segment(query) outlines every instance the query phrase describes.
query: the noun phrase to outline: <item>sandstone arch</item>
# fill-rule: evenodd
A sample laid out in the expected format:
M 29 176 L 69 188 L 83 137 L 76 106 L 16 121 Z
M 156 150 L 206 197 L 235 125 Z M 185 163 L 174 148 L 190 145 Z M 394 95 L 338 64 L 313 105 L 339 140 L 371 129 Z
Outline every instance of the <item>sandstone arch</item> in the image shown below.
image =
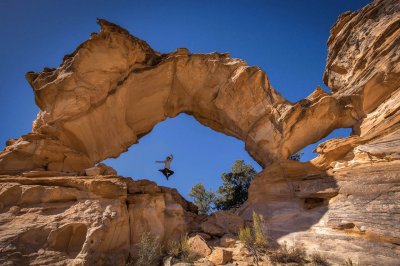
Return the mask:
M 263 166 L 277 160 L 286 158 L 303 147 L 320 139 L 337 127 L 352 127 L 363 114 L 358 111 L 361 101 L 357 95 L 347 95 L 335 97 L 318 88 L 308 97 L 296 103 L 291 103 L 282 97 L 271 85 L 266 74 L 257 67 L 249 66 L 242 60 L 230 57 L 226 53 L 192 54 L 183 47 L 170 54 L 161 54 L 153 50 L 147 43 L 132 36 L 125 29 L 104 20 L 98 20 L 102 31 L 92 34 L 89 40 L 81 44 L 72 54 L 65 56 L 62 64 L 56 69 L 45 68 L 43 72 L 28 72 L 25 76 L 34 89 L 36 103 L 41 108 L 31 133 L 16 140 L 10 140 L 0 158 L 0 173 L 10 174 L 35 169 L 69 172 L 79 172 L 104 159 L 118 156 L 147 133 L 158 123 L 169 117 L 174 117 L 183 112 L 193 115 L 201 124 L 244 141 L 246 149 L 253 158 Z M 317 122 L 318 126 L 311 130 L 306 126 Z
M 300 241 L 310 253 L 317 251 L 327 256 L 333 264 L 341 264 L 349 258 L 363 265 L 398 265 L 400 253 L 400 215 L 398 209 L 400 181 L 400 66 L 399 62 L 400 2 L 393 0 L 377 0 L 358 11 L 342 15 L 332 29 L 328 45 L 328 57 L 324 80 L 334 91 L 332 96 L 318 89 L 305 99 L 295 103 L 286 102 L 270 87 L 265 75 L 257 69 L 243 65 L 243 71 L 239 71 L 235 62 L 241 61 L 222 54 L 192 55 L 183 49 L 170 54 L 161 55 L 117 26 L 100 20 L 102 30 L 82 45 L 57 69 L 46 69 L 41 73 L 28 73 L 28 79 L 33 85 L 37 101 L 41 111 L 31 133 L 15 140 L 10 140 L 6 149 L 0 156 L 0 173 L 11 173 L 38 168 L 77 172 L 96 161 L 96 156 L 113 156 L 151 129 L 151 124 L 180 112 L 190 112 L 205 125 L 243 139 L 249 152 L 265 164 L 285 156 L 338 126 L 352 126 L 354 134 L 350 137 L 333 139 L 317 146 L 318 158 L 310 162 L 304 163 L 287 160 L 276 161 L 257 175 L 250 187 L 248 201 L 236 212 L 243 218 L 249 218 L 254 211 L 265 215 L 271 236 L 282 242 Z M 71 177 L 49 171 L 0 176 L 0 213 L 1 217 L 0 240 L 0 264 L 50 264 L 125 265 L 129 253 L 134 254 L 138 232 L 147 227 L 162 239 L 177 239 L 183 231 L 198 232 L 200 227 L 217 218 L 196 216 L 196 207 L 183 199 L 176 190 L 158 186 L 153 182 L 108 175 Z M 233 73 L 238 69 L 240 86 L 228 77 L 224 95 L 219 87 L 216 99 L 223 94 L 227 100 L 235 99 L 238 107 L 229 109 L 223 105 L 222 111 L 214 104 L 204 104 L 201 97 L 214 90 L 216 85 L 189 90 L 185 86 L 178 87 L 192 93 L 190 97 L 178 97 L 174 94 L 163 107 L 164 114 L 159 118 L 157 110 L 150 109 L 143 113 L 132 113 L 131 105 L 141 103 L 146 106 L 148 85 L 163 81 L 152 78 L 167 70 L 166 81 L 171 76 L 176 77 L 176 64 L 183 59 L 187 83 L 198 81 L 192 74 L 196 66 L 216 66 L 214 72 L 206 71 L 204 81 L 213 73 L 227 69 Z M 130 118 L 122 121 L 136 121 L 138 127 L 133 129 L 111 147 L 112 153 L 97 152 L 96 142 L 117 141 L 103 136 L 123 117 L 120 112 L 105 112 L 116 107 L 124 114 L 130 113 Z M 261 104 L 266 108 L 253 108 L 254 113 L 243 107 L 249 99 L 241 98 L 250 89 L 273 96 Z M 141 85 L 140 101 L 127 101 L 133 87 L 123 87 L 130 82 Z M 241 134 L 246 131 L 240 125 L 253 115 L 259 117 L 248 133 L 254 141 Z M 94 140 L 84 143 L 85 126 L 91 130 Z M 131 64 L 116 65 L 114 60 L 125 60 Z M 71 126 L 79 118 L 84 128 Z M 153 120 L 136 119 L 142 115 Z M 264 105 L 271 98 L 271 105 Z M 310 130 L 311 125 L 316 125 L 316 129 Z M 124 91 L 123 97 L 115 97 Z M 246 118 L 235 115 L 245 114 Z

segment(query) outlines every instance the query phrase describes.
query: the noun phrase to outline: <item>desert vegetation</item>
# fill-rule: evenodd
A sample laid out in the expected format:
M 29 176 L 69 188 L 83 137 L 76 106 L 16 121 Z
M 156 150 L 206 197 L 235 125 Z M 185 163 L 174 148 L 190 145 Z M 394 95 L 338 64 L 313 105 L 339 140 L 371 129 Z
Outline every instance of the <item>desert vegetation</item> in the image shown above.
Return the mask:
M 247 200 L 249 187 L 256 174 L 256 172 L 252 165 L 246 163 L 242 160 L 236 160 L 232 166 L 231 171 L 227 173 L 222 173 L 221 177 L 223 184 L 218 189 L 216 193 L 211 190 L 206 190 L 203 184 L 199 183 L 193 187 L 189 196 L 194 199 L 194 203 L 198 208 L 200 214 L 208 214 L 214 211 L 223 210 L 228 210 L 239 207 Z

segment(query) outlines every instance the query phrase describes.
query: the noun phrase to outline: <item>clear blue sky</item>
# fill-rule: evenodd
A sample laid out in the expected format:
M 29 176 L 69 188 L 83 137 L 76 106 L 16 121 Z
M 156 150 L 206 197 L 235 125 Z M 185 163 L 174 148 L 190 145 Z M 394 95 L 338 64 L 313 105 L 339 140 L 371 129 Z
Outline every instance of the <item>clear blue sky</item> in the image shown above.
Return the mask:
M 273 86 L 289 100 L 296 101 L 307 96 L 318 85 L 323 85 L 322 78 L 327 52 L 326 42 L 329 35 L 329 30 L 341 13 L 348 10 L 357 10 L 371 1 L 365 0 L 327 0 L 243 1 L 217 1 L 213 0 L 189 1 L 114 1 L 38 0 L 34 1 L 0 0 L 0 118 L 0 149 L 7 139 L 17 137 L 30 131 L 32 123 L 39 109 L 35 106 L 32 90 L 23 75 L 28 71 L 39 71 L 46 67 L 55 67 L 59 65 L 64 55 L 73 51 L 80 43 L 89 38 L 90 34 L 99 30 L 96 18 L 103 18 L 118 24 L 130 31 L 134 35 L 145 40 L 156 50 L 169 53 L 179 47 L 186 47 L 193 52 L 230 52 L 231 56 L 246 60 L 248 64 L 260 66 L 267 73 Z M 117 159 L 110 159 L 105 162 L 116 168 L 120 174 L 135 178 L 148 178 L 160 184 L 177 188 L 186 197 L 194 183 L 202 182 L 209 188 L 216 189 L 220 183 L 220 173 L 229 170 L 235 159 L 242 159 L 260 169 L 244 150 L 242 141 L 220 134 L 202 126 L 189 116 L 181 115 L 157 125 L 153 131 Z M 162 158 L 172 152 L 176 158 L 172 165 L 176 173 L 168 183 L 157 170 L 159 166 L 153 162 Z M 314 156 L 310 152 L 316 145 L 309 145 L 302 160 L 308 160 Z M 336 130 L 331 136 L 347 136 L 351 130 Z

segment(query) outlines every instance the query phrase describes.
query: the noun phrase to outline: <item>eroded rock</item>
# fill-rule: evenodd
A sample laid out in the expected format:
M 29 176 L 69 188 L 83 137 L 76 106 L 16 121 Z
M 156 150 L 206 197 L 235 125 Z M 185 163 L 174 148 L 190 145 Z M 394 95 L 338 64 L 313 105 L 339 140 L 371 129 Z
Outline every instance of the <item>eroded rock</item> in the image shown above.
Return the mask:
M 197 235 L 196 236 L 189 238 L 187 242 L 189 250 L 190 256 L 194 257 L 198 257 L 202 258 L 207 256 L 211 254 L 212 250 L 211 249 L 206 242 L 201 236 Z
M 352 127 L 364 114 L 359 112 L 362 99 L 357 95 L 329 95 L 318 88 L 306 99 L 293 104 L 284 99 L 271 85 L 266 74 L 258 67 L 249 66 L 242 60 L 229 57 L 227 53 L 193 54 L 183 48 L 168 54 L 157 53 L 145 42 L 131 35 L 119 26 L 100 19 L 101 31 L 79 46 L 72 54 L 65 56 L 62 64 L 56 69 L 46 69 L 42 72 L 28 72 L 26 76 L 34 91 L 36 102 L 41 109 L 30 133 L 10 142 L 0 156 L 0 174 L 13 174 L 40 168 L 46 170 L 68 172 L 80 174 L 104 159 L 118 156 L 150 131 L 158 123 L 169 117 L 174 117 L 183 112 L 191 114 L 202 124 L 215 130 L 244 140 L 246 149 L 254 159 L 264 166 L 278 159 L 284 159 L 303 147 L 316 141 L 338 127 Z M 306 126 L 319 123 L 313 132 L 304 133 Z
M 134 182 L 129 179 L 112 176 L 103 176 L 89 177 L 85 176 L 69 177 L 27 177 L 1 176 L 0 181 L 0 218 L 2 222 L 0 226 L 0 247 L 1 251 L 0 264 L 15 263 L 22 265 L 35 264 L 46 265 L 50 264 L 93 265 L 124 265 L 129 254 L 135 254 L 137 248 L 136 243 L 137 238 L 131 240 L 132 236 L 139 236 L 141 232 L 148 231 L 169 239 L 186 234 L 185 219 L 191 218 L 187 210 L 174 200 L 174 196 L 166 190 L 151 194 L 129 194 L 128 187 L 132 187 Z M 147 206 L 138 204 L 144 197 L 151 203 L 161 204 L 162 208 L 158 206 L 154 210 L 153 215 L 148 211 Z M 164 228 L 171 228 L 170 232 Z M 156 231 L 161 228 L 163 232 Z M 145 212 L 149 215 L 141 215 Z
M 232 251 L 229 251 L 221 248 L 217 248 L 215 249 L 214 249 L 208 258 L 208 259 L 216 265 L 223 265 L 231 261 L 232 259 Z
M 230 211 L 219 211 L 214 213 L 205 220 L 201 225 L 202 230 L 206 233 L 210 235 L 222 237 L 225 234 L 237 234 L 240 228 L 244 227 L 244 219 Z
M 117 173 L 113 168 L 102 163 L 99 163 L 97 166 L 85 169 L 85 173 L 87 176 L 106 175 L 117 175 Z
M 186 48 L 162 55 L 117 25 L 99 19 L 101 30 L 64 58 L 63 63 L 57 68 L 27 73 L 26 78 L 32 86 L 40 111 L 30 133 L 9 141 L 0 156 L 0 239 L 0 263 L 29 264 L 124 265 L 129 253 L 134 254 L 140 234 L 148 230 L 162 240 L 178 239 L 190 231 L 197 232 L 201 230 L 215 237 L 236 233 L 253 212 L 263 214 L 270 237 L 279 242 L 301 242 L 310 253 L 317 249 L 338 265 L 348 258 L 363 265 L 385 264 L 396 265 L 399 260 L 399 214 L 398 207 L 400 176 L 400 79 L 399 70 L 400 2 L 393 0 L 377 0 L 356 12 L 343 14 L 332 29 L 328 44 L 328 56 L 324 80 L 334 93 L 326 93 L 319 87 L 306 98 L 295 103 L 288 102 L 271 86 L 265 73 L 260 68 L 247 66 L 245 62 L 220 53 L 192 54 Z M 101 166 L 88 171 L 89 176 L 83 176 L 85 170 L 106 158 L 116 157 L 150 131 L 157 123 L 183 112 L 190 113 L 205 126 L 243 140 L 250 155 L 266 168 L 256 176 L 249 190 L 249 199 L 237 213 L 220 212 L 209 217 L 196 216 L 196 208 L 172 189 L 161 187 L 150 181 L 134 181 L 114 176 L 114 172 Z M 309 144 L 317 141 L 339 127 L 353 128 L 353 136 L 330 140 L 318 146 L 319 157 L 305 164 L 284 159 Z M 195 237 L 206 254 L 212 252 L 205 242 Z

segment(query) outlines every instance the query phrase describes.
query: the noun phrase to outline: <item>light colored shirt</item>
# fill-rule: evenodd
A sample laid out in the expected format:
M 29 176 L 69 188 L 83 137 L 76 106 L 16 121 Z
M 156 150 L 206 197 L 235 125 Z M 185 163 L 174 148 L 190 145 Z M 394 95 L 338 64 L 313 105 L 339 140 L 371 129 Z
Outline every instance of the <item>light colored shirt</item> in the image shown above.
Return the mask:
M 164 163 L 164 168 L 170 169 L 170 166 L 173 159 L 173 157 L 170 158 L 172 159 L 167 159 L 163 161 L 155 161 L 158 163 Z

